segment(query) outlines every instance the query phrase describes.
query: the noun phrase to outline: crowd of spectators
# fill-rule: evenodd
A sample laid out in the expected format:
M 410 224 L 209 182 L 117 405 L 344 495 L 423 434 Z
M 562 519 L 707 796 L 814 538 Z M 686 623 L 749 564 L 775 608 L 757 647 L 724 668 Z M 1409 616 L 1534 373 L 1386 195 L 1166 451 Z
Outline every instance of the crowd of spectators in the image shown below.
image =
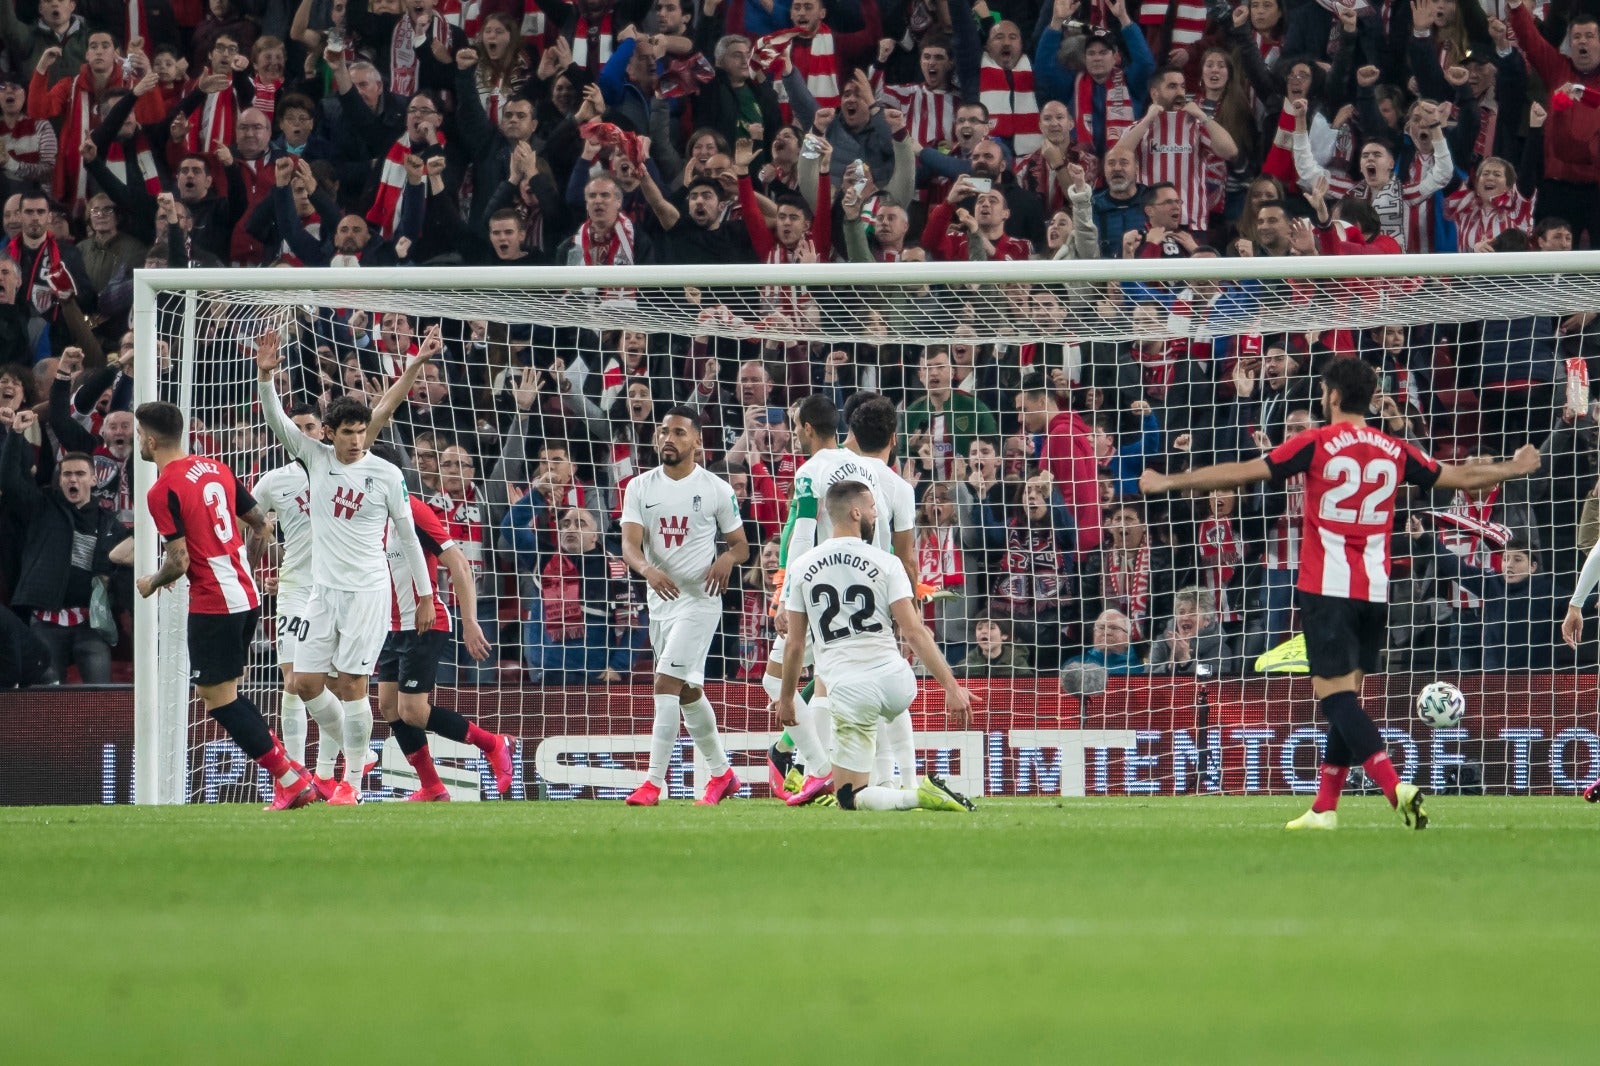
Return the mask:
M 485 266 L 959 261 L 1045 259 L 1275 257 L 1572 249 L 1600 240 L 1600 21 L 1594 0 L 1247 0 L 331 0 L 0 0 L 0 112 L 6 245 L 0 258 L 0 678 L 106 681 L 126 654 L 127 579 L 105 557 L 131 521 L 132 271 L 140 266 Z M 1374 417 L 1447 460 L 1506 453 L 1527 439 L 1546 447 L 1546 469 L 1530 483 L 1488 495 L 1409 500 L 1396 538 L 1399 600 L 1390 667 L 1543 670 L 1568 655 L 1552 632 L 1595 499 L 1595 418 L 1575 394 L 1568 361 L 1594 359 L 1596 312 L 1477 321 L 1446 305 L 1439 324 L 1240 335 L 1202 327 L 1263 295 L 1251 282 L 1007 288 L 1004 297 L 1030 336 L 1097 314 L 1134 342 L 1023 343 L 976 325 L 960 286 L 858 299 L 796 286 L 670 294 L 688 318 L 759 323 L 755 338 L 560 328 L 327 307 L 299 313 L 283 387 L 297 402 L 382 394 L 436 323 L 448 346 L 418 379 L 392 430 L 414 488 L 440 509 L 480 576 L 479 608 L 497 654 L 442 665 L 453 682 L 618 682 L 649 665 L 640 592 L 618 558 L 616 521 L 627 478 L 655 462 L 653 425 L 667 404 L 686 401 L 704 414 L 705 459 L 737 487 L 759 555 L 730 597 L 714 668 L 730 679 L 760 674 L 784 501 L 798 462 L 790 411 L 801 395 L 882 392 L 901 408 L 901 469 L 919 493 L 917 551 L 933 626 L 950 659 L 974 676 L 1049 675 L 1076 658 L 1119 672 L 1244 672 L 1257 653 L 1290 635 L 1300 496 L 1296 485 L 1193 499 L 1140 501 L 1142 468 L 1253 456 L 1320 418 L 1315 376 L 1326 359 L 1354 352 L 1378 365 L 1385 385 Z M 276 459 L 247 396 L 247 330 L 229 307 L 202 306 L 196 344 L 197 442 L 255 475 Z M 881 344 L 759 340 L 843 317 Z M 945 344 L 899 344 L 889 322 L 937 323 Z

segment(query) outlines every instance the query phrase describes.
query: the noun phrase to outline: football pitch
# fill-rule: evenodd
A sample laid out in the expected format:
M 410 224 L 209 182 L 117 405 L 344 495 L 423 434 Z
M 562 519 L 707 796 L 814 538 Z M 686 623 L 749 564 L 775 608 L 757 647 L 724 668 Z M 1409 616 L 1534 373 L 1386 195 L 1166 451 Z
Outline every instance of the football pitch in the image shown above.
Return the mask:
M 1593 1002 L 1600 887 L 1600 810 L 1575 799 L 1430 798 L 1430 829 L 1406 831 L 1378 797 L 1347 797 L 1338 833 L 1288 834 L 1280 828 L 1305 799 L 985 800 L 975 815 L 788 810 L 771 801 L 629 810 L 620 803 L 390 804 L 267 815 L 252 807 L 0 809 L 0 1023 L 6 1061 L 21 1063 L 644 1063 L 1385 1062 L 1592 1062 L 1600 1030 Z

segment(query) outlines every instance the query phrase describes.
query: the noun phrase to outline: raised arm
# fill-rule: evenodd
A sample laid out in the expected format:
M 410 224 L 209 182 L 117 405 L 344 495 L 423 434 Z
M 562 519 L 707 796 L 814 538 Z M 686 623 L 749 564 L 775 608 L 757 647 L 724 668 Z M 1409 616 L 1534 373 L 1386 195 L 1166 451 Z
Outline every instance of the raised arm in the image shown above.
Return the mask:
M 1203 467 L 1175 474 L 1164 474 L 1148 468 L 1141 475 L 1139 483 L 1141 494 L 1150 495 L 1189 490 L 1211 491 L 1216 489 L 1235 488 L 1267 480 L 1272 476 L 1265 458 L 1258 458 L 1250 460 Z
M 385 391 L 374 410 L 364 438 L 363 447 L 370 448 L 409 394 L 423 366 L 444 348 L 440 329 L 437 324 L 428 328 L 419 347 L 417 355 L 409 361 L 399 376 Z
M 1437 488 L 1470 490 L 1491 487 L 1511 479 L 1537 472 L 1541 463 L 1541 457 L 1538 447 L 1532 444 L 1526 444 L 1517 450 L 1512 459 L 1501 462 L 1470 464 L 1440 464 L 1440 474 L 1435 484 Z
M 276 330 L 269 330 L 257 338 L 256 364 L 258 369 L 258 394 L 267 424 L 284 448 L 296 459 L 304 459 L 313 452 L 315 443 L 295 426 L 286 414 L 274 383 L 274 376 L 281 365 L 280 340 Z

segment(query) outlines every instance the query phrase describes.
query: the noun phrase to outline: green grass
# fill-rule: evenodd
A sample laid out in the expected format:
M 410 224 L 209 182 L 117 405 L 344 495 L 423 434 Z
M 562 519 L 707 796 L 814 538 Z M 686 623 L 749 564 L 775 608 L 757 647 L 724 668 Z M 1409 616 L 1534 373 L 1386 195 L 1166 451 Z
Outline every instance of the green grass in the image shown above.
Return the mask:
M 856 814 L 737 801 L 711 811 L 680 802 L 645 812 L 610 803 L 386 805 L 268 815 L 249 807 L 0 809 L 0 1058 L 13 1063 L 573 1063 L 1244 1062 L 1592 1062 L 1598 1032 L 1591 982 L 1596 962 L 1600 810 L 1575 800 L 1431 799 L 1432 829 L 1405 831 L 1376 798 L 1347 799 L 1338 834 L 1287 834 L 1279 827 L 1304 801 L 1210 799 L 987 801 L 976 815 Z

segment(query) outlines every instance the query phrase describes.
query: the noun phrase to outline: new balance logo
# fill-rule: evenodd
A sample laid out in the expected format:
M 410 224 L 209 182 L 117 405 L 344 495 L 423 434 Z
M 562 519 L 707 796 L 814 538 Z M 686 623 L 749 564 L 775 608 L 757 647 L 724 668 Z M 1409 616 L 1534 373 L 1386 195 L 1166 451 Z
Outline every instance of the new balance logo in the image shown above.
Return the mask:
M 663 516 L 660 521 L 659 534 L 665 547 L 671 548 L 681 546 L 685 541 L 688 530 L 688 516 Z
M 362 506 L 365 493 L 341 487 L 335 489 L 333 508 L 333 518 L 353 519 Z

